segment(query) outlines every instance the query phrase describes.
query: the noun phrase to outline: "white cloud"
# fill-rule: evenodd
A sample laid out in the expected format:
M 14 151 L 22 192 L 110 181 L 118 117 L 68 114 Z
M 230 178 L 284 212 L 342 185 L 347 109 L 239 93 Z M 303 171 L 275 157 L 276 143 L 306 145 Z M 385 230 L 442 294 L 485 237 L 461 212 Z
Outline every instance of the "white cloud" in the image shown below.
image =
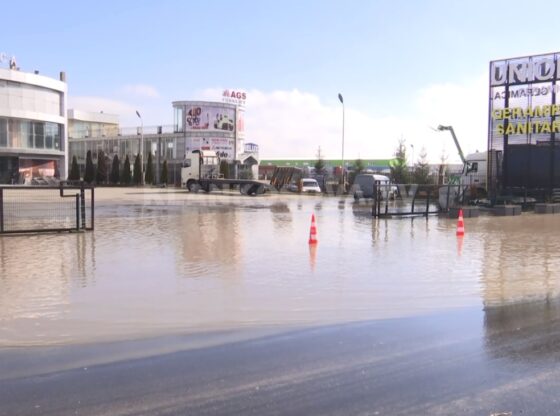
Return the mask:
M 152 98 L 159 98 L 159 93 L 156 88 L 150 85 L 144 84 L 131 84 L 129 85 L 124 85 L 120 90 L 122 93 L 139 97 Z
M 444 84 L 428 86 L 412 93 L 402 100 L 412 100 L 412 110 L 407 113 L 388 117 L 378 117 L 351 107 L 345 108 L 345 159 L 366 158 L 391 158 L 401 136 L 406 140 L 407 150 L 411 152 L 414 145 L 415 159 L 419 155 L 421 148 L 425 148 L 431 162 L 438 162 L 443 150 L 449 157 L 448 162 L 457 162 L 459 158 L 451 136 L 446 132 L 435 132 L 429 128 L 442 124 L 453 125 L 465 154 L 485 149 L 487 137 L 487 81 L 485 76 L 459 84 Z M 261 158 L 314 158 L 320 145 L 325 158 L 340 158 L 342 151 L 342 112 L 340 103 L 336 102 L 329 104 L 322 102 L 318 96 L 295 89 L 290 91 L 275 91 L 267 92 L 256 90 L 247 91 L 246 114 L 247 141 L 255 142 L 260 145 Z M 200 91 L 197 98 L 209 100 L 218 100 L 222 89 L 214 88 Z

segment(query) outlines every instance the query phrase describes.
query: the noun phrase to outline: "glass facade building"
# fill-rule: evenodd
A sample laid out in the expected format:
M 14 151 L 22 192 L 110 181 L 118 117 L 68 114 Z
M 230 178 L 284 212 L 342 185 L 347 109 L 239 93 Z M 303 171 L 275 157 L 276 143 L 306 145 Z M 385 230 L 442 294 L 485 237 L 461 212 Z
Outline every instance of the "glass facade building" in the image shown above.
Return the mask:
M 26 73 L 15 69 L 0 69 L 0 183 L 30 183 L 40 178 L 42 181 L 66 176 L 66 119 L 65 115 L 66 95 L 66 85 L 63 72 L 60 81 L 37 74 Z
M 69 139 L 69 160 L 76 156 L 82 177 L 84 175 L 87 152 L 91 151 L 94 164 L 98 164 L 98 158 L 101 153 L 107 158 L 106 165 L 111 166 L 112 159 L 117 155 L 122 165 L 127 155 L 132 166 L 140 149 L 145 172 L 148 154 L 152 154 L 156 180 L 159 178 L 163 161 L 167 161 L 168 169 L 168 183 L 180 185 L 180 171 L 185 155 L 195 150 L 215 150 L 222 160 L 226 160 L 232 166 L 230 170 L 234 175 L 246 169 L 253 171 L 258 155 L 258 147 L 254 145 L 249 149 L 252 159 L 248 159 L 247 150 L 243 144 L 244 136 L 243 111 L 233 104 L 217 102 L 193 101 L 173 101 L 174 121 L 173 126 L 149 126 L 129 128 L 121 128 L 116 124 L 101 123 L 101 115 L 92 113 L 78 121 L 75 110 L 68 111 Z

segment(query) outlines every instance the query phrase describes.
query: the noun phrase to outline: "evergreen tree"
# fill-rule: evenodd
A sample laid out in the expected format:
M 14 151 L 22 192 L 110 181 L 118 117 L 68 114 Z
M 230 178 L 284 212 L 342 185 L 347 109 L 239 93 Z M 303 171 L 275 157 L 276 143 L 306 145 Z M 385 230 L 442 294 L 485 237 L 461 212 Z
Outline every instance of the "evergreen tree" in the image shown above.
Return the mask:
M 154 175 L 153 160 L 151 151 L 148 155 L 145 176 L 145 183 L 148 184 L 153 184 L 154 180 Z
M 79 181 L 80 179 L 80 174 L 79 167 L 78 165 L 76 156 L 74 155 L 72 159 L 72 162 L 70 172 L 68 178 L 69 181 Z
M 360 173 L 364 170 L 365 166 L 362 160 L 363 159 L 358 158 L 355 162 L 354 165 L 355 171 L 356 173 Z
M 116 153 L 113 159 L 110 177 L 110 180 L 111 184 L 118 184 L 120 180 L 120 162 L 117 154 Z
M 404 184 L 408 183 L 409 179 L 409 175 L 406 156 L 406 150 L 405 141 L 401 139 L 398 144 L 397 148 L 395 152 L 395 158 L 390 163 L 390 169 L 391 173 L 392 181 L 397 184 Z
M 91 151 L 88 150 L 86 157 L 86 163 L 84 176 L 83 180 L 87 183 L 91 183 L 94 179 L 95 173 L 95 171 L 93 163 Z
M 142 169 L 141 165 L 140 154 L 137 154 L 134 162 L 133 175 L 133 183 L 136 185 L 140 185 L 142 181 Z
M 123 169 L 121 179 L 121 183 L 126 186 L 130 185 L 131 179 L 131 173 L 129 157 L 127 154 L 123 165 Z
M 98 154 L 98 160 L 96 174 L 96 183 L 98 184 L 102 184 L 106 182 L 107 180 L 107 166 L 106 157 L 103 151 L 99 151 Z
M 316 156 L 316 160 L 314 165 L 315 171 L 318 174 L 322 174 L 325 168 L 325 164 L 321 149 L 319 145 L 318 150 Z
M 362 160 L 361 159 L 357 159 L 354 163 L 354 168 L 348 175 L 348 180 L 349 184 L 353 185 L 356 177 L 359 174 L 364 170 L 365 166 Z
M 160 176 L 160 182 L 165 185 L 167 185 L 168 181 L 168 165 L 166 160 L 164 160 Z
M 413 176 L 414 182 L 417 184 L 426 184 L 430 183 L 430 169 L 425 148 L 422 148 L 420 153 L 418 162 L 415 165 Z
M 224 178 L 229 179 L 230 173 L 229 166 L 229 162 L 228 164 L 227 160 L 221 160 L 220 163 L 220 174 L 223 175 Z

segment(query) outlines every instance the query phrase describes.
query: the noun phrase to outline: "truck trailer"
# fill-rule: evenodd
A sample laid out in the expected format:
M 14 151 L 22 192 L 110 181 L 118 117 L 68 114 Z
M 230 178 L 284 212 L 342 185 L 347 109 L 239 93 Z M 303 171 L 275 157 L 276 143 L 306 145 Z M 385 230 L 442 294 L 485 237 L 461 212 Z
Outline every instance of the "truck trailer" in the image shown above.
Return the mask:
M 183 162 L 181 170 L 181 184 L 190 192 L 197 192 L 201 190 L 208 193 L 214 188 L 222 189 L 226 187 L 238 186 L 241 194 L 246 195 L 255 196 L 267 192 L 267 185 L 256 180 L 230 179 L 224 178 L 220 171 L 220 159 L 215 151 L 205 150 L 194 150 L 186 156 Z

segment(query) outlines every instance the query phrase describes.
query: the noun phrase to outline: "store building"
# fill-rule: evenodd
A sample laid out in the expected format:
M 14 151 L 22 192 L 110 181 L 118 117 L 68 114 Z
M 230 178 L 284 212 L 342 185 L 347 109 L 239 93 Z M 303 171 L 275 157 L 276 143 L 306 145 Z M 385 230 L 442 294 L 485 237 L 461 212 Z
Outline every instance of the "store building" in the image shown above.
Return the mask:
M 67 86 L 65 80 L 65 75 L 62 71 L 58 80 L 35 73 L 27 73 L 19 70 L 13 60 L 8 68 L 0 68 L 0 183 L 4 184 L 27 183 L 44 183 L 55 182 L 55 178 L 65 178 L 67 173 L 67 139 L 66 102 Z
M 76 156 L 82 175 L 84 171 L 87 152 L 91 151 L 94 164 L 98 163 L 97 158 L 101 151 L 108 160 L 107 167 L 116 154 L 121 162 L 128 156 L 132 164 L 140 148 L 145 172 L 149 152 L 154 159 L 154 173 L 158 183 L 163 161 L 167 161 L 169 183 L 180 184 L 180 171 L 185 155 L 195 150 L 209 150 L 216 151 L 222 160 L 226 160 L 230 165 L 229 171 L 231 176 L 256 178 L 258 174 L 258 146 L 253 143 L 244 144 L 244 111 L 242 107 L 231 103 L 200 101 L 177 101 L 172 103 L 174 114 L 174 124 L 170 126 L 139 126 L 131 128 L 121 128 L 118 124 L 118 116 L 100 113 L 88 113 L 70 109 L 68 113 L 69 135 L 69 158 Z

